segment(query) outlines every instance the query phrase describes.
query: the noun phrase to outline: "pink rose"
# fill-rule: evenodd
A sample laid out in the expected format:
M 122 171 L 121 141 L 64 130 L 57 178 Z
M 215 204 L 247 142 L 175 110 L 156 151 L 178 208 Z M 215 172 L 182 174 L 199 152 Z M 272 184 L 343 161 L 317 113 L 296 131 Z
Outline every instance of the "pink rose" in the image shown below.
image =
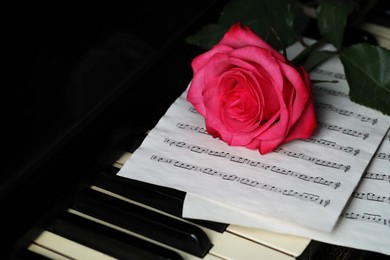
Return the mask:
M 192 62 L 193 78 L 189 88 L 187 99 L 205 119 L 205 123 L 208 133 L 215 138 L 219 138 L 231 146 L 244 146 L 250 149 L 258 149 L 261 154 L 269 153 L 280 144 L 299 138 L 310 138 L 317 126 L 310 79 L 308 74 L 303 67 L 295 67 L 281 54 L 259 37 L 249 28 L 237 23 L 228 30 L 221 41 L 208 51 L 194 58 Z

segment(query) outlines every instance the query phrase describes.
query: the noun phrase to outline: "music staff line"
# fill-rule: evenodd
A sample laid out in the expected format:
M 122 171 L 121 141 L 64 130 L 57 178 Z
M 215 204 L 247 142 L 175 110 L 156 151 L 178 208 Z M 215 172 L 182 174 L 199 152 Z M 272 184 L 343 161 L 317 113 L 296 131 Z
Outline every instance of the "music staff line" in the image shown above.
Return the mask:
M 377 202 L 388 203 L 390 204 L 390 196 L 381 196 L 374 194 L 376 193 L 368 192 L 366 193 L 364 192 L 355 191 L 350 195 L 354 198 L 362 200 L 365 200 Z
M 287 189 L 278 187 L 273 185 L 259 182 L 255 180 L 251 180 L 247 178 L 243 178 L 233 174 L 229 174 L 219 171 L 213 169 L 208 167 L 203 167 L 190 164 L 176 160 L 159 156 L 157 155 L 152 155 L 150 159 L 158 162 L 167 164 L 187 170 L 192 171 L 198 172 L 212 176 L 221 178 L 222 180 L 227 181 L 236 182 L 253 188 L 257 188 L 263 190 L 269 191 L 283 195 L 300 199 L 307 201 L 313 202 L 324 207 L 330 204 L 330 199 L 323 199 L 318 195 L 310 193 L 304 192 L 298 192 L 291 189 Z
M 316 102 L 315 105 L 315 107 L 321 109 L 325 109 L 329 111 L 336 112 L 341 115 L 351 117 L 353 117 L 360 120 L 360 121 L 365 122 L 371 123 L 373 125 L 377 123 L 378 121 L 378 119 L 376 118 L 372 118 L 359 114 L 354 113 L 354 112 L 338 108 L 330 104 Z
M 168 144 L 168 145 L 186 149 L 200 154 L 206 154 L 211 156 L 215 156 L 221 158 L 227 159 L 232 162 L 249 165 L 249 166 L 261 168 L 265 170 L 269 170 L 276 173 L 297 178 L 303 181 L 310 182 L 323 185 L 337 189 L 342 184 L 339 182 L 335 182 L 327 180 L 321 177 L 314 177 L 310 176 L 290 170 L 282 168 L 277 166 L 264 163 L 259 161 L 251 160 L 238 156 L 232 155 L 227 152 L 222 152 L 209 149 L 195 145 L 185 143 L 185 142 L 173 140 L 165 137 L 164 143 Z
M 344 212 L 340 215 L 343 217 L 350 220 L 356 220 L 367 221 L 373 223 L 382 224 L 388 227 L 390 227 L 390 218 L 386 219 L 387 218 L 382 218 L 382 216 L 378 214 L 366 213 L 361 213 L 363 214 L 352 212 Z
M 295 152 L 286 150 L 281 147 L 279 147 L 275 149 L 274 148 L 273 152 L 286 155 L 290 157 L 293 157 L 298 159 L 302 159 L 306 161 L 315 163 L 316 165 L 328 167 L 346 172 L 350 170 L 351 166 L 333 162 L 328 161 L 320 159 L 300 153 Z
M 348 94 L 343 92 L 330 89 L 321 87 L 316 85 L 313 85 L 313 91 L 319 92 L 323 92 L 325 93 L 333 96 L 344 97 L 346 98 L 350 96 Z
M 345 152 L 351 154 L 355 155 L 359 154 L 360 150 L 349 146 L 344 146 L 340 145 L 335 142 L 328 140 L 324 139 L 320 139 L 313 137 L 312 137 L 308 139 L 296 139 L 298 140 L 308 142 L 319 145 L 324 146 L 328 148 L 337 150 Z M 207 131 L 204 127 L 196 126 L 178 122 L 176 126 L 180 129 L 187 130 L 189 130 L 203 134 L 209 135 Z
M 375 152 L 374 158 L 379 159 L 386 160 L 390 161 L 390 154 L 389 154 L 382 152 L 377 152 L 376 154 Z
M 381 174 L 369 172 L 365 172 L 362 176 L 362 178 L 364 178 L 374 180 L 385 181 L 390 182 L 390 175 L 386 174 Z
M 319 68 L 315 68 L 311 73 L 314 73 L 327 76 L 335 78 L 339 80 L 346 80 L 346 78 L 345 74 L 341 73 L 337 73 L 325 70 Z
M 369 133 L 358 132 L 358 131 L 352 129 L 344 128 L 340 126 L 335 125 L 322 122 L 318 122 L 318 127 L 322 127 L 327 129 L 330 130 L 342 133 L 343 134 L 355 137 L 361 138 L 364 140 L 365 140 L 369 137 Z
M 344 146 L 340 145 L 333 141 L 331 141 L 324 139 L 319 139 L 315 137 L 311 137 L 307 139 L 299 139 L 299 140 L 316 144 L 329 148 L 345 152 L 351 154 L 352 154 L 355 156 L 360 153 L 360 149 L 356 149 L 352 147 L 348 146 Z

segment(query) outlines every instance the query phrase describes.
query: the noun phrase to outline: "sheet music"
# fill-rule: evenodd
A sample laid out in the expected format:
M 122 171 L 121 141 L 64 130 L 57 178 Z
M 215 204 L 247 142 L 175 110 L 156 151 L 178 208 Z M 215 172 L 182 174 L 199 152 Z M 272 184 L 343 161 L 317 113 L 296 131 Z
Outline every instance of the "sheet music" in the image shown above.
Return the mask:
M 297 140 L 280 146 L 270 154 L 262 155 L 255 151 L 240 147 L 230 147 L 225 143 L 208 135 L 205 129 L 204 120 L 186 100 L 185 91 L 172 105 L 120 171 L 118 175 L 146 182 L 178 189 L 201 197 L 210 199 L 241 211 L 273 218 L 310 228 L 329 232 L 333 227 L 390 125 L 390 118 L 378 112 L 351 102 L 348 98 L 348 86 L 337 58 L 330 67 L 322 67 L 314 72 L 311 78 L 326 79 L 339 79 L 338 83 L 323 83 L 314 86 L 316 110 L 318 117 L 318 127 L 312 138 L 305 140 Z M 187 211 L 193 206 L 186 197 L 185 204 Z M 241 219 L 242 225 L 246 225 L 245 219 Z M 208 220 L 214 216 L 203 216 Z
M 355 248 L 377 252 L 390 255 L 390 154 L 390 132 L 388 132 L 379 149 L 375 154 L 369 166 L 362 176 L 360 183 L 353 193 L 346 207 L 342 212 L 337 223 L 331 232 L 323 232 L 294 225 L 288 222 L 279 221 L 275 219 L 257 215 L 242 211 L 236 209 L 214 201 L 191 194 L 186 195 L 187 202 L 183 210 L 186 217 L 201 218 L 207 217 L 209 219 L 217 221 L 223 220 L 233 224 L 235 223 L 242 224 L 241 219 L 245 219 L 247 226 L 260 228 L 272 231 L 307 237 L 320 241 L 333 244 Z

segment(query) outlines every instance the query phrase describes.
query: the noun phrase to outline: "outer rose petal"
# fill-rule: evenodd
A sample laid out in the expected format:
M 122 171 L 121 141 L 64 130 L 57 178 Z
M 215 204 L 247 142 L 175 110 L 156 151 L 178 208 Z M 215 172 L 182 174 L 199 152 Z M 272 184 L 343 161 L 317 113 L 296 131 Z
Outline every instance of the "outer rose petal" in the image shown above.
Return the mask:
M 270 45 L 260 38 L 248 27 L 244 27 L 239 23 L 237 23 L 232 25 L 230 29 L 228 30 L 220 42 L 220 44 L 231 46 L 235 49 L 237 49 L 248 46 L 256 46 L 267 50 L 272 53 L 272 55 L 281 60 L 285 62 L 285 57 L 270 46 Z
M 193 59 L 191 65 L 195 75 L 196 74 L 209 62 L 209 61 L 211 57 L 218 53 L 228 53 L 234 49 L 230 46 L 218 44 L 208 51 L 198 56 Z
M 311 82 L 309 76 L 306 72 L 303 67 L 298 67 L 297 70 L 302 76 L 306 84 L 310 97 L 300 117 L 291 129 L 289 134 L 286 138 L 285 143 L 295 139 L 300 138 L 308 138 L 312 136 L 317 126 L 316 116 L 314 106 L 314 100 L 312 95 Z
M 306 81 L 304 77 L 308 76 L 306 72 L 300 66 L 299 71 L 290 65 L 282 63 L 279 63 L 283 74 L 286 79 L 294 86 L 295 92 L 293 103 L 291 119 L 293 125 L 301 116 L 302 111 L 305 109 L 306 104 L 312 94 L 308 93 L 311 91 L 311 84 L 310 80 Z

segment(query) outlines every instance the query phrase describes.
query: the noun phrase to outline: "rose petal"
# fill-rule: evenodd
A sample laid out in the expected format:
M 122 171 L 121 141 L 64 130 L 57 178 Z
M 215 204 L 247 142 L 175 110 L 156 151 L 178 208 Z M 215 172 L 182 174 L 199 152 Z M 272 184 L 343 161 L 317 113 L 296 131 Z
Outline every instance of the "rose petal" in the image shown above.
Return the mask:
M 284 56 L 274 49 L 266 42 L 253 32 L 250 28 L 239 23 L 234 23 L 230 28 L 225 34 L 220 43 L 226 45 L 231 46 L 236 49 L 242 48 L 248 46 L 255 46 L 263 48 L 270 52 L 277 58 L 285 62 Z
M 308 81 L 301 77 L 307 74 L 302 67 L 296 69 L 288 64 L 280 63 L 281 70 L 284 76 L 291 84 L 295 89 L 294 93 L 294 97 L 291 117 L 292 123 L 293 125 L 301 116 L 301 114 L 305 107 L 308 100 L 310 96 L 309 90 L 311 89 L 311 85 L 310 80 Z

